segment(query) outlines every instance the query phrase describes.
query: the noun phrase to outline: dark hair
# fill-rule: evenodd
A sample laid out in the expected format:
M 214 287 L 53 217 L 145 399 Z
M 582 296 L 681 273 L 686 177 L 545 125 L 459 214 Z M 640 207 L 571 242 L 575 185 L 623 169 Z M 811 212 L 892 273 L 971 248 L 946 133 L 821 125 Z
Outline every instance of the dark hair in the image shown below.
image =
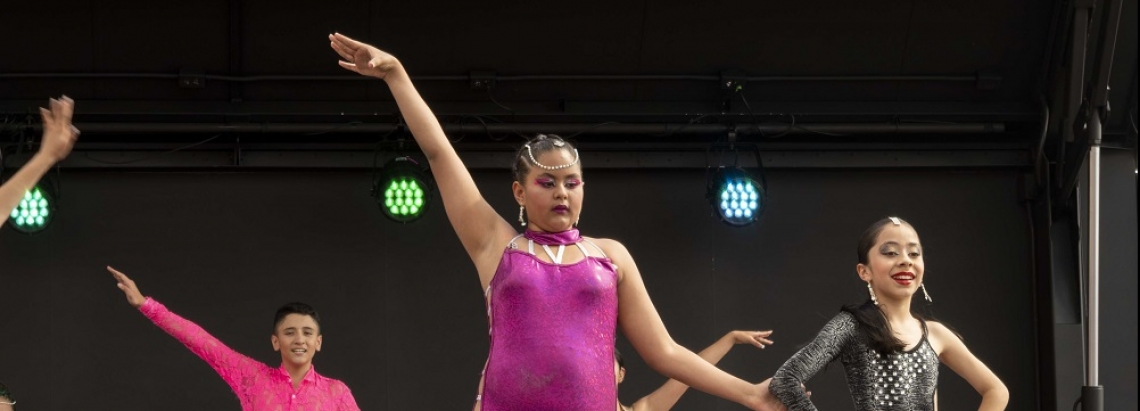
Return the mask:
M 532 155 L 536 158 L 545 153 L 551 151 L 558 149 L 564 149 L 572 152 L 576 149 L 573 145 L 557 135 L 551 134 L 538 134 L 532 139 L 518 150 L 512 168 L 512 174 L 515 180 L 523 183 L 532 166 L 530 156 Z M 530 150 L 526 149 L 529 145 Z
M 886 354 L 903 350 L 906 345 L 894 335 L 889 322 L 878 306 L 873 303 L 868 296 L 867 300 L 861 304 L 843 306 L 841 310 L 852 314 L 860 325 L 859 329 L 866 341 L 875 351 Z M 858 263 L 868 265 L 869 253 L 874 246 L 878 236 L 888 225 L 894 225 L 896 219 L 900 225 L 913 226 L 904 220 L 896 217 L 889 217 L 877 221 L 864 231 L 857 244 Z M 917 318 L 925 320 L 924 316 L 912 312 Z
M 293 302 L 281 306 L 276 312 L 274 321 L 273 332 L 276 333 L 277 328 L 287 315 L 298 314 L 310 316 L 317 325 L 318 329 L 316 333 L 320 334 L 320 318 L 315 309 L 307 304 L 299 302 Z
M 898 220 L 901 225 L 905 225 L 913 229 L 913 226 L 907 221 L 897 217 L 887 217 L 876 222 L 866 229 L 860 238 L 857 244 L 857 261 L 861 264 L 867 264 L 870 250 L 874 246 L 878 236 L 888 225 L 894 225 L 894 220 Z
M 0 383 L 0 399 L 4 399 L 6 402 L 10 402 L 12 403 L 17 402 L 13 398 L 10 392 L 6 386 L 2 383 Z
M 624 358 L 618 349 L 615 346 L 614 351 L 614 356 L 615 360 L 620 368 L 624 368 Z

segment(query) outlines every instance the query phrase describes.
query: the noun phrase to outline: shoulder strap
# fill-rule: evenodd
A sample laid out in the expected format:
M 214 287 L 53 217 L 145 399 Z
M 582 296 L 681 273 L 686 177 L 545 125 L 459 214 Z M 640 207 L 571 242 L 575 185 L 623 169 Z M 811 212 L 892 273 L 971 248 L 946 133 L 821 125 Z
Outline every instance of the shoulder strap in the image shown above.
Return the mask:
M 524 234 L 518 234 L 509 241 L 507 247 L 509 249 L 518 249 L 518 245 L 514 242 L 519 238 L 524 236 Z
M 590 240 L 583 237 L 581 242 L 585 242 L 589 244 L 599 251 L 600 255 L 604 258 L 608 258 L 605 253 L 601 248 L 591 241 Z M 585 249 L 583 248 L 582 250 L 584 254 L 587 254 Z

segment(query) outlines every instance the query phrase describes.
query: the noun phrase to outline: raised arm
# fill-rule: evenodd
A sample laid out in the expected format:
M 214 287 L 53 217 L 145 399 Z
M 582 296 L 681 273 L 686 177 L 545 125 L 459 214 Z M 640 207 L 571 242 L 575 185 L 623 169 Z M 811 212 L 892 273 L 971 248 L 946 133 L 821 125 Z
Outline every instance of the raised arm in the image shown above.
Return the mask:
M 802 388 L 806 382 L 840 354 L 844 346 L 857 336 L 857 323 L 853 316 L 846 312 L 842 312 L 828 322 L 811 343 L 801 349 L 783 364 L 772 379 L 770 390 L 790 411 L 813 411 L 817 409 Z
M 150 298 L 144 297 L 133 280 L 111 267 L 106 268 L 118 281 L 118 286 L 125 294 L 129 304 L 138 309 L 156 325 L 172 336 L 209 364 L 236 393 L 245 392 L 249 387 L 243 386 L 253 380 L 252 376 L 264 365 L 231 349 L 196 324 L 173 313 L 160 303 Z
M 432 173 L 438 183 L 447 216 L 469 255 L 478 267 L 484 288 L 488 285 L 500 256 L 502 248 L 517 233 L 483 198 L 469 173 L 448 140 L 435 116 L 415 88 L 400 61 L 393 56 L 372 46 L 352 39 L 338 33 L 330 36 L 331 46 L 343 59 L 338 63 L 344 68 L 357 73 L 382 79 L 387 83 L 410 130 L 431 165 Z
M 7 221 L 8 216 L 23 198 L 26 192 L 32 188 L 53 165 L 67 156 L 71 151 L 79 132 L 71 123 L 74 103 L 70 98 L 63 96 L 60 100 L 50 99 L 51 110 L 40 108 L 43 126 L 42 146 L 38 152 L 17 172 L 0 187 L 0 212 L 3 212 L 3 218 L 0 218 L 0 227 Z
M 982 401 L 979 407 L 979 411 L 996 411 L 1005 409 L 1009 399 L 1009 392 L 1004 384 L 990 369 L 968 350 L 963 341 L 941 323 L 932 321 L 928 323 L 931 335 L 944 347 L 939 354 L 939 358 L 945 365 L 967 381 L 982 397 Z
M 713 365 L 717 364 L 731 349 L 735 344 L 751 344 L 761 349 L 774 343 L 767 338 L 771 335 L 773 331 L 731 331 L 714 343 L 697 354 L 702 359 Z M 662 386 L 650 394 L 636 401 L 632 406 L 633 411 L 666 411 L 672 409 L 689 387 L 674 379 L 670 379 Z
M 671 338 L 648 295 L 639 272 L 627 250 L 620 243 L 610 240 L 598 240 L 598 244 L 618 267 L 620 280 L 618 287 L 619 301 L 619 323 L 624 334 L 648 365 L 659 373 L 697 389 L 741 404 L 755 410 L 776 410 L 783 409 L 767 390 L 767 381 L 758 385 L 752 385 L 717 368 L 687 349 L 679 345 Z

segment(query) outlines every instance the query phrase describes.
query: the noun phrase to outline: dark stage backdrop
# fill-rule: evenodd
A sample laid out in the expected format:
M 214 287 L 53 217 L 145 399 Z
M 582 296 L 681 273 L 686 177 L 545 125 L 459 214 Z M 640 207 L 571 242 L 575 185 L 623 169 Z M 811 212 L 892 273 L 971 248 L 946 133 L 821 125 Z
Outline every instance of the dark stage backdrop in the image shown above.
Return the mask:
M 48 231 L 28 237 L 7 229 L 0 231 L 0 376 L 27 410 L 238 410 L 238 400 L 209 367 L 129 306 L 103 266 L 111 264 L 134 277 L 143 292 L 204 327 L 234 349 L 275 366 L 280 362 L 269 341 L 274 308 L 296 299 L 315 305 L 323 317 L 324 347 L 314 362 L 320 373 L 347 382 L 363 410 L 470 410 L 488 345 L 483 300 L 476 273 L 447 222 L 438 196 L 424 219 L 404 226 L 384 219 L 368 194 L 367 172 L 121 173 L 70 171 L 63 175 L 61 207 Z M 580 226 L 586 235 L 620 239 L 634 255 L 660 313 L 676 341 L 697 351 L 732 329 L 774 329 L 777 344 L 763 351 L 740 345 L 721 362 L 722 368 L 753 382 L 767 377 L 836 314 L 841 304 L 864 301 L 866 290 L 854 272 L 856 238 L 869 223 L 888 215 L 900 215 L 916 225 L 926 248 L 927 284 L 936 303 L 926 309 L 964 334 L 969 347 L 1005 381 L 1012 394 L 1011 411 L 1035 408 L 1035 345 L 1029 239 L 1015 171 L 895 170 L 772 171 L 767 175 L 771 193 L 766 213 L 756 225 L 734 229 L 710 217 L 701 170 L 591 170 L 586 166 L 587 196 Z M 851 404 L 840 364 L 834 363 L 808 384 L 820 409 L 849 409 Z M 631 361 L 620 396 L 627 404 L 657 388 L 665 379 L 644 366 L 625 340 L 618 341 Z M 475 171 L 475 179 L 492 205 L 511 221 L 517 216 L 506 171 Z M 979 396 L 953 372 L 943 368 L 939 383 L 942 410 L 975 408 Z M 738 406 L 693 390 L 678 405 L 677 410 L 739 410 Z

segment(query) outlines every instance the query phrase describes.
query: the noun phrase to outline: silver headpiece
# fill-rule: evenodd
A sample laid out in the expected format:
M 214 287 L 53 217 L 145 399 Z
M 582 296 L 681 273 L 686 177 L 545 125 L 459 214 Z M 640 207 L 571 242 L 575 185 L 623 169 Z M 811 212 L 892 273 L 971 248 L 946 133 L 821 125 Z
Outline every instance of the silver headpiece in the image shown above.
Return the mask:
M 571 163 L 554 166 L 549 166 L 539 163 L 534 156 L 530 144 L 526 144 L 525 147 L 527 150 L 530 162 L 540 168 L 547 170 L 556 170 L 568 168 L 578 163 L 580 159 L 577 148 L 573 150 L 574 158 Z M 553 144 L 558 147 L 563 147 L 565 143 L 556 139 Z

